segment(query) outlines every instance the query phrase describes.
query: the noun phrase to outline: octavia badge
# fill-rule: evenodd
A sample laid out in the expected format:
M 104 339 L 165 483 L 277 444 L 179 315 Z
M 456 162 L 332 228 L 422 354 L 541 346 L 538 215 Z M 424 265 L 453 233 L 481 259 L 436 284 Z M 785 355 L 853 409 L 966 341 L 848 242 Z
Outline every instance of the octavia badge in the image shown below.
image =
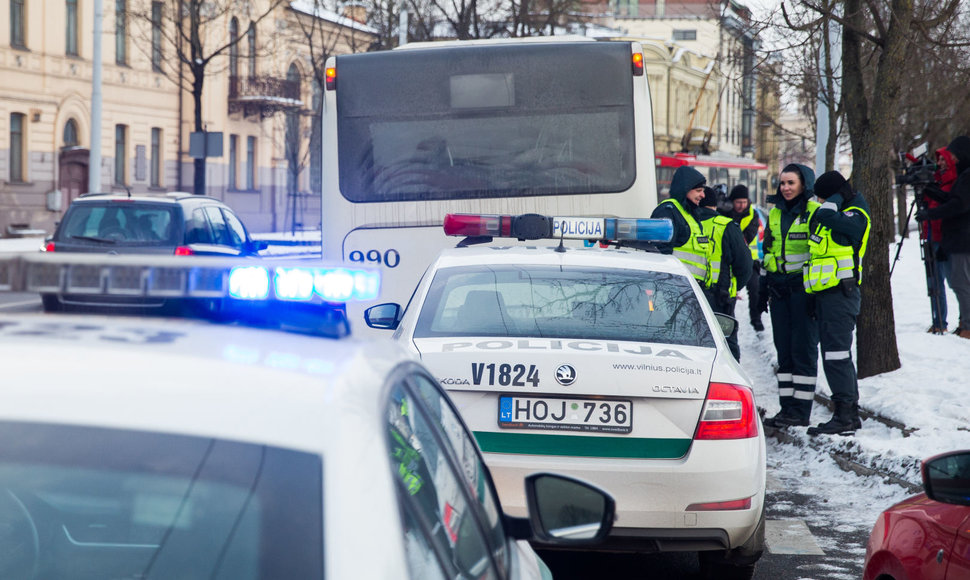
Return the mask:
M 558 367 L 556 371 L 556 379 L 562 386 L 569 386 L 575 381 L 576 375 L 575 369 L 571 365 L 565 364 Z

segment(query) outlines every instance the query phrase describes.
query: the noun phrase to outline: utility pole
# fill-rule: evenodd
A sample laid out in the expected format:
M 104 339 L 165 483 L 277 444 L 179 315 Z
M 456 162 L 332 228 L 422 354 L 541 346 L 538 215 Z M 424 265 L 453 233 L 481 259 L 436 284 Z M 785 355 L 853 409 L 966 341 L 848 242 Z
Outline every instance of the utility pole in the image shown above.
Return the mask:
M 838 169 L 838 143 L 833 149 L 832 159 L 828 159 L 827 153 L 829 140 L 834 138 L 835 122 L 831 115 L 840 99 L 841 87 L 838 79 L 841 75 L 841 35 L 834 20 L 826 17 L 822 22 L 823 32 L 819 49 L 819 61 L 818 65 L 819 83 L 816 111 L 816 153 L 815 164 L 816 174 L 819 175 L 831 169 Z
M 92 73 L 91 136 L 89 154 L 88 181 L 88 192 L 101 192 L 101 142 L 102 120 L 102 66 L 103 0 L 94 0 L 93 56 Z

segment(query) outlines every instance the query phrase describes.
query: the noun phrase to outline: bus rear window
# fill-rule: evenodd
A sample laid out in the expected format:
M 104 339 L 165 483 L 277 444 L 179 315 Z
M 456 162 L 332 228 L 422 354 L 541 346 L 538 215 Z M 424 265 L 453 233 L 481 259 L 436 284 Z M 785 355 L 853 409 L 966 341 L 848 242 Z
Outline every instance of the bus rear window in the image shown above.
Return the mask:
M 431 49 L 420 49 L 338 56 L 337 118 L 340 193 L 351 202 L 414 201 L 465 198 L 612 193 L 628 190 L 635 182 L 634 99 L 629 42 L 576 42 L 572 43 L 518 44 Z

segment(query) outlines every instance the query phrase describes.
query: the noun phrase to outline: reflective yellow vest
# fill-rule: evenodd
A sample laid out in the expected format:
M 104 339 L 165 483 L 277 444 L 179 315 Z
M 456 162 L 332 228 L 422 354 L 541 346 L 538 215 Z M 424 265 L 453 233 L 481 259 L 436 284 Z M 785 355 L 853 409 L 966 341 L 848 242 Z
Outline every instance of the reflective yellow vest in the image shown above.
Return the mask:
M 858 251 L 852 246 L 840 245 L 831 238 L 832 230 L 818 223 L 809 238 L 810 259 L 803 267 L 803 284 L 807 293 L 816 293 L 836 286 L 844 279 L 856 278 L 857 283 L 861 285 L 862 269 L 862 261 L 866 251 L 871 224 L 871 217 L 860 208 L 852 206 L 845 209 L 859 212 L 866 217 L 867 225 Z
M 672 198 L 668 198 L 660 203 L 670 203 L 680 212 L 690 229 L 690 236 L 684 245 L 673 248 L 673 256 L 677 258 L 686 266 L 688 270 L 703 287 L 708 275 L 708 263 L 709 241 L 698 222 L 688 213 L 678 201 Z
M 709 241 L 708 266 L 708 274 L 704 282 L 705 287 L 714 287 L 718 282 L 720 278 L 723 253 L 724 234 L 727 226 L 734 221 L 730 218 L 718 215 L 703 221 L 701 224 L 703 232 Z M 737 297 L 737 279 L 731 275 L 729 291 L 730 298 Z
M 742 232 L 744 232 L 753 219 L 755 214 L 753 209 L 749 204 L 748 214 L 742 218 L 739 225 Z M 756 234 L 748 244 L 749 249 L 751 253 L 752 260 L 756 261 L 759 259 L 758 248 L 758 235 Z
M 803 214 L 797 217 L 784 237 L 781 236 L 781 210 L 776 207 L 772 208 L 769 213 L 768 226 L 772 237 L 770 247 L 764 249 L 764 267 L 766 271 L 790 274 L 802 271 L 804 265 L 810 257 L 808 240 L 809 234 L 809 224 L 812 216 L 820 204 L 810 200 L 807 204 L 807 217 Z

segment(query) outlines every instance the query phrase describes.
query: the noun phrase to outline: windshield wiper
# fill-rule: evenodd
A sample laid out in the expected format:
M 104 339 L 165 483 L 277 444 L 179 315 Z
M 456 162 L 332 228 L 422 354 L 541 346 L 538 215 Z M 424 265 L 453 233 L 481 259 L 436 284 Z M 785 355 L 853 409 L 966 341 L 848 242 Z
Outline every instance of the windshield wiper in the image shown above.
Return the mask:
M 95 242 L 116 244 L 117 240 L 101 238 L 89 236 L 75 235 L 71 235 L 70 238 L 75 239 Z

